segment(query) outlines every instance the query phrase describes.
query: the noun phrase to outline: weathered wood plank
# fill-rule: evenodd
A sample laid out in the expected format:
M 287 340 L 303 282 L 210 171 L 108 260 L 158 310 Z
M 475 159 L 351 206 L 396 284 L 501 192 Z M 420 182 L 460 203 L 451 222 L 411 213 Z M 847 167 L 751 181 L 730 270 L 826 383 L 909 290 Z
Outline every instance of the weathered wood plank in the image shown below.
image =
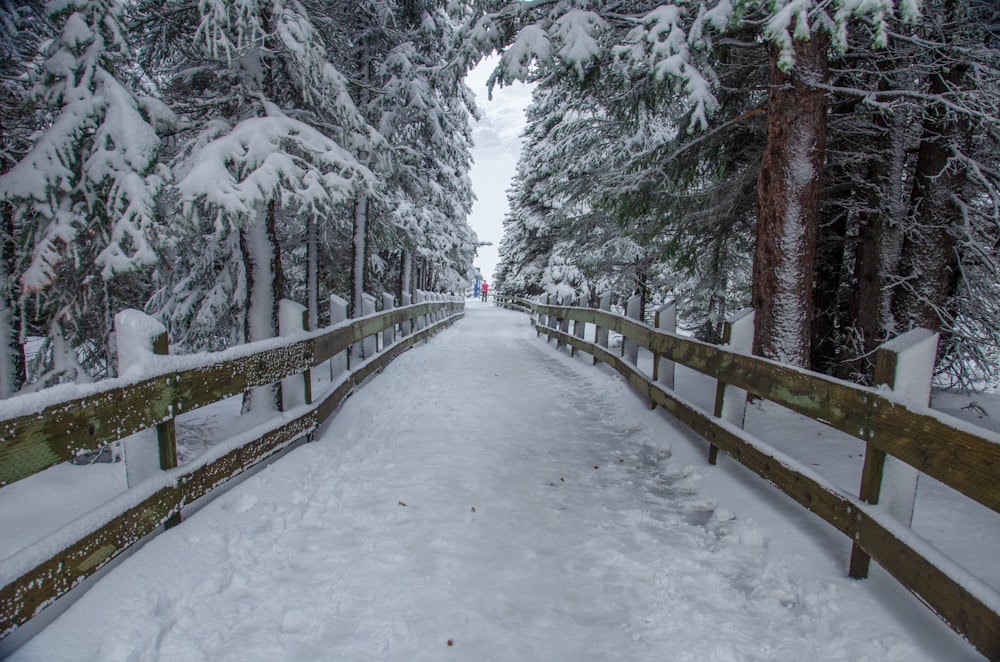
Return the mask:
M 925 408 L 903 406 L 878 391 L 780 364 L 757 357 L 733 353 L 706 343 L 661 332 L 623 317 L 592 309 L 535 305 L 549 314 L 560 315 L 601 325 L 628 336 L 655 353 L 790 409 L 860 439 L 935 478 L 995 511 L 1000 512 L 1000 444 L 975 433 L 949 423 Z
M 5 636 L 17 627 L 26 622 L 53 601 L 96 572 L 130 546 L 149 534 L 179 509 L 182 498 L 179 488 L 169 487 L 159 491 L 14 581 L 0 589 L 0 637 Z
M 281 379 L 304 371 L 344 350 L 354 342 L 407 319 L 449 306 L 450 302 L 431 302 L 405 308 L 399 308 L 303 341 L 253 354 L 190 369 L 162 374 L 127 386 L 115 386 L 113 379 L 107 388 L 87 396 L 50 405 L 36 412 L 0 421 L 0 487 L 71 459 L 82 451 L 94 450 L 103 445 L 159 424 L 181 413 L 193 410 L 243 392 L 250 388 L 275 383 Z

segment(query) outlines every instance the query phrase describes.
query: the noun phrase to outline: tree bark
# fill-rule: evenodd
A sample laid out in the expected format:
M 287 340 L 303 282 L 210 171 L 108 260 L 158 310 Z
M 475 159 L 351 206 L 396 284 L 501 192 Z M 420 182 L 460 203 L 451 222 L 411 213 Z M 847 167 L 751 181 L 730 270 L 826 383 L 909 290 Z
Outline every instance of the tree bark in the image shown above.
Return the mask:
M 964 138 L 961 124 L 938 104 L 929 106 L 925 113 L 910 202 L 909 224 L 904 234 L 900 270 L 903 282 L 896 292 L 893 309 L 898 333 L 918 326 L 940 332 L 953 315 L 950 301 L 960 278 L 956 250 L 957 225 L 962 222 L 961 211 L 954 202 L 951 192 L 961 190 L 964 174 L 957 168 L 948 168 L 953 146 Z M 955 62 L 950 68 L 940 71 L 931 77 L 928 91 L 932 95 L 940 95 L 962 84 L 967 72 L 967 66 Z M 941 348 L 948 345 L 942 336 Z
M 362 315 L 362 296 L 364 295 L 367 278 L 366 266 L 368 262 L 368 197 L 366 192 L 360 191 L 357 196 L 354 207 L 354 217 L 352 241 L 351 285 L 352 289 L 351 306 L 351 317 L 358 317 Z
M 808 41 L 795 41 L 795 69 L 786 73 L 778 69 L 778 48 L 771 46 L 769 56 L 770 72 L 766 142 L 758 183 L 758 212 L 753 273 L 752 300 L 756 311 L 754 353 L 789 364 L 808 367 L 810 359 L 813 272 L 819 197 L 825 153 L 826 123 L 826 98 L 816 85 L 825 79 L 827 67 L 826 50 L 828 37 L 817 33 Z
M 265 213 L 250 225 L 240 229 L 239 243 L 245 271 L 246 285 L 244 319 L 244 336 L 246 342 L 253 342 L 277 336 L 279 300 L 283 296 L 284 280 L 276 229 L 276 203 L 272 200 L 267 205 Z M 280 390 L 275 387 L 262 387 L 245 394 L 243 412 L 265 407 L 280 408 Z

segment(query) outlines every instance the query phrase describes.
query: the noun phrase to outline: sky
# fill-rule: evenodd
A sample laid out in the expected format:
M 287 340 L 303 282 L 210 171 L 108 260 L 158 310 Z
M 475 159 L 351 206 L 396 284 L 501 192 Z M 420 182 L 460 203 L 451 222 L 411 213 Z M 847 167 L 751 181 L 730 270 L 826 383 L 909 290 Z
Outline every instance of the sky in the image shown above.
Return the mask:
M 521 83 L 502 88 L 495 88 L 492 101 L 488 97 L 486 82 L 497 60 L 495 56 L 484 60 L 467 76 L 467 83 L 475 94 L 483 118 L 473 128 L 474 147 L 472 153 L 474 161 L 470 174 L 473 190 L 477 198 L 468 221 L 482 242 L 492 242 L 492 246 L 480 247 L 475 263 L 490 283 L 498 258 L 498 249 L 502 234 L 502 223 L 508 207 L 506 192 L 515 173 L 520 150 L 520 136 L 525 124 L 524 111 L 531 99 L 531 87 Z
M 525 315 L 470 300 L 460 322 L 398 358 L 351 396 L 312 443 L 302 445 L 235 486 L 148 543 L 108 573 L 53 623 L 12 655 L 7 662 L 335 660 L 661 662 L 838 660 L 856 662 L 962 662 L 980 659 L 974 650 L 877 566 L 863 583 L 845 576 L 851 541 L 727 457 L 708 466 L 705 443 L 661 410 L 651 411 L 625 380 L 537 337 Z M 964 506 L 932 491 L 919 519 L 996 586 L 998 528 L 976 519 L 950 531 Z M 829 438 L 828 453 L 796 414 L 751 409 L 751 425 L 764 413 L 769 436 L 791 448 L 812 447 L 806 466 L 824 470 L 844 466 L 844 444 L 863 445 L 859 440 Z M 716 382 L 685 369 L 677 372 L 677 383 L 690 400 L 711 411 Z M 20 510 L 61 509 L 50 486 L 36 484 Z M 213 412 L 220 435 L 230 434 L 240 410 L 237 405 Z M 328 370 L 314 370 L 314 394 L 330 388 Z M 113 465 L 64 467 L 81 476 Z M 3 488 L 0 515 L 8 490 L 31 487 L 30 478 Z M 639 358 L 645 372 L 653 365 L 645 350 Z M 0 561 L 0 583 L 13 560 Z M 208 407 L 189 414 L 205 418 Z

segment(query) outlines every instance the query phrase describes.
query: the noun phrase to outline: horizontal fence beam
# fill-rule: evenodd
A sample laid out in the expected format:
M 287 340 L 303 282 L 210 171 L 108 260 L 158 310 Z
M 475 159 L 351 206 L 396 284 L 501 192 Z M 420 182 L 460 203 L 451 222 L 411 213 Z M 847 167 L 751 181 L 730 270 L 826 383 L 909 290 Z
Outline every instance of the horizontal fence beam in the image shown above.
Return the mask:
M 450 307 L 455 302 L 426 302 L 381 313 L 308 334 L 308 339 L 277 346 L 281 339 L 265 340 L 216 353 L 216 358 L 203 359 L 204 365 L 170 371 L 170 366 L 191 363 L 191 357 L 167 356 L 158 359 L 165 372 L 135 383 L 121 385 L 122 379 L 113 379 L 94 385 L 93 393 L 0 420 L 0 487 L 74 458 L 80 452 L 91 451 L 179 415 L 260 386 L 268 385 L 316 366 L 360 340 L 403 322 Z M 0 404 L 0 409 L 17 411 L 22 400 L 30 402 L 38 399 L 32 394 L 12 398 Z
M 646 398 L 661 406 L 699 435 L 778 488 L 787 495 L 853 540 L 904 586 L 932 609 L 946 623 L 990 659 L 1000 659 L 1000 611 L 997 593 L 983 582 L 950 562 L 908 529 L 885 517 L 859 499 L 843 492 L 806 468 L 735 426 L 713 416 L 658 384 L 620 357 L 593 343 L 549 327 L 538 325 L 537 329 L 611 366 Z M 566 313 L 547 306 L 546 315 L 562 315 Z M 617 330 L 603 317 L 601 323 Z
M 903 403 L 888 393 L 813 373 L 762 358 L 734 352 L 710 344 L 664 332 L 627 318 L 600 310 L 535 304 L 521 300 L 543 314 L 594 324 L 621 333 L 656 354 L 762 398 L 769 400 L 866 442 L 947 485 L 996 512 L 1000 512 L 1000 436 L 984 431 L 973 431 L 959 421 L 951 422 L 932 410 Z
M 163 485 L 137 503 L 112 513 L 92 531 L 66 543 L 62 550 L 37 562 L 30 561 L 31 547 L 0 563 L 0 574 L 12 574 L 4 568 L 24 566 L 17 578 L 0 589 L 0 639 L 4 638 L 63 595 L 108 564 L 133 545 L 155 531 L 185 507 L 230 480 L 280 452 L 298 439 L 315 431 L 359 385 L 410 347 L 449 326 L 465 314 L 452 308 L 455 302 L 434 302 L 411 307 L 415 317 L 450 309 L 451 314 L 402 339 L 385 351 L 374 356 L 342 376 L 342 381 L 328 390 L 316 403 L 296 408 L 300 413 L 291 420 L 281 419 L 281 424 L 262 432 L 218 456 L 210 456 L 162 474 Z M 394 310 L 392 314 L 377 315 L 357 322 L 359 328 L 365 331 L 373 329 L 372 320 L 380 319 L 388 325 L 408 318 Z M 339 352 L 364 336 L 355 331 L 345 336 L 339 328 L 329 334 L 348 339 Z M 240 436 L 256 434 L 252 430 Z M 269 352 L 256 355 L 274 356 Z

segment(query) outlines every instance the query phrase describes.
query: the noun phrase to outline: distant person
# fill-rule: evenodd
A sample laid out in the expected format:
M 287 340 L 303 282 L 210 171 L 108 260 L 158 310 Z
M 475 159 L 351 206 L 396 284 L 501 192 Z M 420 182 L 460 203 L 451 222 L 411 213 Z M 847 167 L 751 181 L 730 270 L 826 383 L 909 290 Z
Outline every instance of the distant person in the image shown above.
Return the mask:
M 488 292 L 488 287 L 489 289 L 488 283 L 484 281 L 481 285 L 480 292 L 481 290 L 481 298 L 483 302 L 487 302 Z

